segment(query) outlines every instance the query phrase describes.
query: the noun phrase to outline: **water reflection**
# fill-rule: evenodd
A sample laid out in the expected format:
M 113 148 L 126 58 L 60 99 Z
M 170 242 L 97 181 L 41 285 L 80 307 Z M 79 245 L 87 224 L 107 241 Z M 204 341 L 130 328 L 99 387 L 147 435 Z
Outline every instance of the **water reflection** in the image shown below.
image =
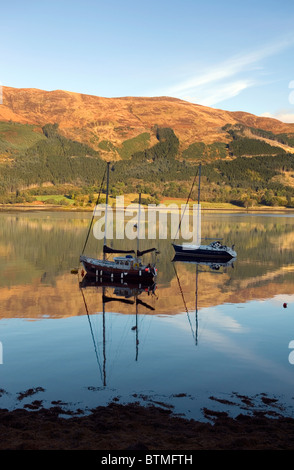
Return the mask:
M 0 289 L 2 304 L 0 315 L 29 317 L 80 315 L 81 310 L 77 301 L 74 285 L 76 281 L 70 274 L 71 269 L 78 266 L 78 259 L 89 223 L 90 214 L 80 213 L 1 213 L 0 218 Z M 232 270 L 226 272 L 221 280 L 207 278 L 207 288 L 203 296 L 203 306 L 234 302 L 238 303 L 258 298 L 270 298 L 276 294 L 293 294 L 294 249 L 292 249 L 294 240 L 294 221 L 293 214 L 279 215 L 217 214 L 205 213 L 202 217 L 202 232 L 215 238 L 222 234 L 228 244 L 235 244 L 238 251 L 238 258 Z M 157 308 L 159 313 L 175 314 L 183 309 L 179 293 L 173 260 L 174 254 L 170 240 L 156 240 L 160 255 L 157 259 L 158 274 L 157 281 L 161 293 Z M 194 291 L 194 267 L 188 263 L 179 266 L 183 288 L 187 291 L 187 303 L 194 303 L 189 293 Z M 91 236 L 88 242 L 90 255 L 102 253 L 102 242 Z M 121 248 L 130 248 L 130 241 L 120 240 Z M 142 250 L 148 247 L 148 240 L 141 240 Z
M 294 256 L 294 214 L 275 215 L 203 213 L 202 230 L 206 237 L 219 238 L 221 234 L 229 245 L 235 244 L 238 254 L 237 262 L 227 265 L 191 262 L 175 259 L 171 240 L 157 240 L 156 244 L 160 252 L 157 262 L 158 274 L 156 285 L 103 284 L 94 282 L 71 273 L 72 268 L 76 267 L 89 223 L 90 214 L 78 213 L 0 213 L 0 315 L 1 329 L 0 340 L 3 345 L 3 363 L 0 367 L 2 381 L 1 389 L 16 392 L 34 387 L 42 387 L 48 391 L 48 398 L 94 405 L 105 403 L 115 394 L 127 399 L 135 393 L 151 393 L 161 398 L 186 394 L 185 409 L 194 409 L 200 402 L 187 397 L 201 397 L 202 406 L 210 393 L 229 393 L 236 389 L 242 393 L 292 393 L 294 382 L 293 366 L 288 360 L 288 346 L 294 337 L 293 288 Z M 102 253 L 102 243 L 93 238 L 89 240 L 89 255 Z M 121 241 L 122 248 L 129 248 L 130 241 Z M 142 250 L 148 247 L 148 240 L 142 240 Z M 289 308 L 282 308 L 285 301 Z
M 179 288 L 179 291 L 183 300 L 183 305 L 187 315 L 193 336 L 195 340 L 195 344 L 198 345 L 198 313 L 199 279 L 199 272 L 210 272 L 219 274 L 226 271 L 229 267 L 234 267 L 235 259 L 231 259 L 228 261 L 220 262 L 213 261 L 209 258 L 206 259 L 202 257 L 190 256 L 183 256 L 180 254 L 176 254 L 172 260 Z M 191 265 L 195 267 L 195 331 L 193 328 L 186 302 L 184 293 L 181 286 L 181 282 L 177 272 L 176 265 L 177 263 L 181 263 Z
M 98 365 L 101 375 L 103 386 L 107 386 L 106 373 L 106 308 L 110 303 L 115 304 L 117 312 L 121 310 L 121 305 L 130 307 L 135 306 L 135 322 L 131 329 L 135 334 L 136 338 L 135 341 L 136 349 L 135 360 L 138 361 L 139 347 L 139 328 L 138 317 L 140 305 L 144 309 L 151 311 L 155 311 L 155 307 L 140 298 L 143 293 L 156 298 L 156 284 L 147 279 L 141 283 L 137 282 L 126 282 L 122 280 L 121 282 L 111 282 L 100 279 L 94 280 L 86 274 L 79 284 L 81 291 L 86 313 L 89 321 L 90 330 Z M 101 335 L 102 347 L 102 351 L 99 351 L 99 342 L 96 337 L 92 323 L 91 314 L 84 291 L 86 289 L 90 290 L 96 297 L 100 296 L 102 300 L 102 330 Z

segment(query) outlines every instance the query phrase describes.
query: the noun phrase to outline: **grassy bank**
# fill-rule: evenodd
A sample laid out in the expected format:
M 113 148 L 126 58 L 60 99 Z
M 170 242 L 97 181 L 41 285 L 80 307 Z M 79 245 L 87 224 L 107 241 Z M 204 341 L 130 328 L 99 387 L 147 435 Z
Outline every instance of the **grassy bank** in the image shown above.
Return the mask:
M 29 210 L 56 211 L 79 211 L 92 212 L 95 206 L 95 203 L 80 204 L 61 195 L 45 195 L 43 196 L 36 196 L 32 202 L 24 202 L 9 204 L 0 204 L 0 211 L 18 210 L 21 211 Z M 204 211 L 254 213 L 259 212 L 294 212 L 294 207 L 290 208 L 285 206 L 267 206 L 263 205 L 246 208 L 228 203 L 201 202 L 201 210 Z M 187 200 L 182 198 L 164 198 L 157 203 L 167 207 L 172 206 L 176 206 L 181 210 L 181 206 L 186 204 Z M 134 194 L 126 194 L 123 201 L 125 208 L 131 204 L 138 200 L 138 196 Z M 109 204 L 112 208 L 116 208 L 116 198 L 109 197 Z M 189 207 L 192 208 L 194 204 L 197 204 L 197 201 L 189 201 Z M 143 202 L 142 206 L 146 208 L 149 205 Z

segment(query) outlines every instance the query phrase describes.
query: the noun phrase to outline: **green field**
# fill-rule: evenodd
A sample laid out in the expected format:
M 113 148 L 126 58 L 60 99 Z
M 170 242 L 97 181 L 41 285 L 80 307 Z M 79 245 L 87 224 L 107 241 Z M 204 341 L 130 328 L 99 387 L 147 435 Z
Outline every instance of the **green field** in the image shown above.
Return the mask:
M 34 199 L 48 204 L 54 204 L 63 205 L 61 204 L 68 205 L 72 205 L 74 204 L 74 200 L 72 200 L 67 197 L 63 195 L 57 195 L 44 195 L 34 196 Z
M 27 149 L 35 144 L 41 140 L 47 140 L 41 129 L 36 126 L 32 125 L 15 123 L 16 122 L 0 122 L 0 153 L 14 154 Z

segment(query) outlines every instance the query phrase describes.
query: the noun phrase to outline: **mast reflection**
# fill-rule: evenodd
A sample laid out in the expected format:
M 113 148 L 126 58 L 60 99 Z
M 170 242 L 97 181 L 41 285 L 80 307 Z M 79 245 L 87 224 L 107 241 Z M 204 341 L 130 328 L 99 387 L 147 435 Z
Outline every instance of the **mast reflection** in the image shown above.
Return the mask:
M 153 306 L 139 298 L 140 295 L 144 293 L 151 296 L 156 296 L 156 283 L 147 281 L 138 283 L 139 282 L 133 282 L 129 283 L 125 282 L 114 282 L 91 277 L 86 274 L 79 283 L 80 288 L 89 322 L 92 338 L 94 345 L 95 352 L 101 375 L 103 386 L 107 386 L 106 373 L 106 313 L 107 315 L 106 305 L 110 303 L 126 304 L 131 306 L 135 305 L 135 315 L 136 321 L 132 329 L 136 334 L 136 349 L 135 360 L 138 361 L 139 347 L 139 327 L 138 322 L 139 306 L 151 311 L 156 311 Z M 101 290 L 102 300 L 102 330 L 103 360 L 102 364 L 100 363 L 97 345 L 91 319 L 91 315 L 89 312 L 84 290 L 91 288 L 97 290 L 97 295 Z

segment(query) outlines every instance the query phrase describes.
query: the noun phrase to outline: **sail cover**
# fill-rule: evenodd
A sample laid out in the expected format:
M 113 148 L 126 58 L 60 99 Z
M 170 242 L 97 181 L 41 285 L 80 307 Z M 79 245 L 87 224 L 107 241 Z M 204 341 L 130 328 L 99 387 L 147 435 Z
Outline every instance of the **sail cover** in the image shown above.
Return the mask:
M 127 299 L 115 298 L 104 295 L 103 296 L 103 301 L 104 303 L 111 302 L 118 302 L 126 304 L 133 305 L 135 302 L 133 300 Z
M 137 256 L 142 256 L 146 253 L 147 253 L 151 252 L 156 251 L 156 248 L 152 248 L 150 249 L 149 249 L 141 251 L 137 250 Z

